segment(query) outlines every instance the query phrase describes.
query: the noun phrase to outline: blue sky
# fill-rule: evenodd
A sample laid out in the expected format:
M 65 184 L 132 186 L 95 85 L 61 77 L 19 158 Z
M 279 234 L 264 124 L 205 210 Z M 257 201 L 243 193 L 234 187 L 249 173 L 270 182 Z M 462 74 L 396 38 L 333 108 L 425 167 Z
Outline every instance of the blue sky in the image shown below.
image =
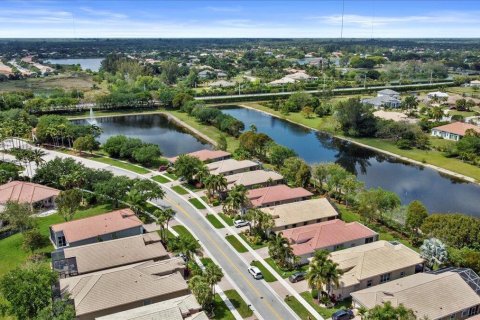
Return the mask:
M 342 0 L 280 1 L 199 1 L 138 1 L 66 0 L 62 1 L 8 0 L 0 0 L 0 38 L 105 37 L 161 37 L 166 38 L 189 37 L 195 38 L 204 37 L 300 37 L 335 38 L 340 36 L 342 7 Z M 404 38 L 419 37 L 480 37 L 480 1 L 444 0 L 412 0 L 406 1 L 384 0 L 345 0 L 343 37 L 371 38 L 400 37 Z

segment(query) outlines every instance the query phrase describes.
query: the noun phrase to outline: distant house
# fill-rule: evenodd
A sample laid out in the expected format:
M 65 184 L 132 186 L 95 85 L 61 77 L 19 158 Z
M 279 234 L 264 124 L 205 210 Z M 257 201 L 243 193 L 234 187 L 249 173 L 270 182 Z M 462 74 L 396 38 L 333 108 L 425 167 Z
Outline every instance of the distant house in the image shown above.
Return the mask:
M 226 73 L 222 71 L 218 71 L 216 74 L 217 78 L 222 79 L 226 78 L 228 77 L 227 73 Z
M 389 89 L 385 89 L 377 92 L 377 96 L 380 97 L 390 97 L 398 99 L 400 98 L 400 93 L 396 91 Z
M 219 80 L 211 83 L 210 82 L 210 87 L 217 88 L 227 88 L 234 87 L 236 83 L 224 80 Z
M 143 234 L 143 225 L 139 218 L 135 215 L 133 211 L 129 209 L 122 209 L 87 218 L 71 221 L 50 226 L 50 238 L 55 248 L 72 247 L 120 238 Z
M 156 262 L 145 262 L 63 279 L 59 281 L 60 292 L 63 297 L 73 300 L 77 320 L 91 320 L 104 316 L 183 296 L 191 293 L 183 276 L 185 269 L 185 264 L 181 258 L 173 258 Z
M 280 185 L 271 186 L 250 190 L 248 191 L 247 196 L 251 202 L 252 206 L 257 208 L 266 207 L 274 205 L 279 205 L 292 202 L 306 200 L 313 196 L 313 194 L 307 190 L 303 188 L 291 188 L 286 185 L 282 184 Z
M 480 127 L 472 124 L 459 122 L 455 122 L 437 127 L 431 129 L 431 135 L 433 136 L 440 137 L 445 139 L 457 141 L 461 139 L 461 138 L 465 136 L 467 130 L 472 130 L 476 132 L 480 133 Z
M 480 80 L 474 80 L 470 81 L 470 86 L 473 87 L 480 87 Z
M 357 222 L 347 223 L 338 219 L 329 221 L 288 229 L 283 232 L 283 236 L 290 242 L 294 254 L 300 257 L 300 264 L 306 264 L 313 255 L 316 250 L 322 249 L 332 251 L 358 246 L 378 240 L 378 234 L 367 227 Z
M 420 273 L 354 292 L 351 294 L 354 306 L 358 308 L 363 307 L 369 309 L 382 304 L 389 302 L 395 307 L 401 304 L 407 308 L 412 309 L 417 319 L 443 320 L 448 319 L 479 319 L 473 316 L 480 314 L 480 279 L 472 270 L 463 268 L 457 269 L 450 268 L 443 271 L 441 270 L 435 273 Z
M 34 183 L 19 181 L 12 181 L 0 186 L 0 211 L 2 211 L 2 207 L 8 202 L 17 202 L 23 204 L 28 204 L 33 209 L 47 209 L 55 206 L 55 199 L 60 194 L 60 190 Z
M 286 69 L 287 72 L 292 71 L 295 73 L 291 73 L 278 80 L 275 80 L 269 83 L 271 85 L 282 85 L 292 83 L 294 83 L 298 81 L 309 81 L 314 80 L 319 78 L 317 77 L 308 75 L 304 70 Z
M 200 79 L 205 79 L 210 78 L 213 74 L 214 76 L 214 72 L 210 70 L 203 70 L 198 73 L 199 80 Z
M 95 272 L 108 269 L 139 262 L 164 260 L 169 258 L 168 253 L 160 241 L 158 233 L 154 232 L 145 234 L 108 241 L 84 245 L 76 247 L 69 247 L 60 249 L 52 253 L 52 261 L 53 269 L 59 273 L 61 278 Z
M 208 320 L 208 317 L 193 295 L 189 294 L 190 295 L 183 296 L 152 304 L 124 311 L 101 317 L 96 318 L 96 320 L 164 320 Z
M 428 99 L 430 99 L 430 100 L 435 98 L 444 99 L 448 99 L 449 95 L 446 93 L 437 91 L 435 92 L 431 92 L 427 94 Z
M 225 160 L 231 158 L 231 153 L 225 151 L 219 150 L 214 150 L 205 149 L 201 150 L 189 153 L 187 155 L 198 158 L 200 160 L 205 163 L 207 163 Z M 167 159 L 172 163 L 176 163 L 174 162 L 179 158 L 177 157 Z
M 243 160 L 227 159 L 222 161 L 212 162 L 207 164 L 207 167 L 211 174 L 217 175 L 220 174 L 226 175 L 226 176 L 239 173 L 256 170 L 260 168 L 259 164 L 250 160 Z
M 340 286 L 333 289 L 333 293 L 339 299 L 347 298 L 353 292 L 378 285 L 387 282 L 401 278 L 423 271 L 423 265 L 424 261 L 420 256 L 420 254 L 400 243 L 391 243 L 383 240 L 333 252 L 330 255 L 330 259 L 334 262 L 338 264 L 343 273 L 340 279 Z
M 269 82 L 269 84 L 274 86 L 288 84 L 297 82 L 294 79 L 285 77 L 280 79 L 279 79 Z
M 385 89 L 377 92 L 377 97 L 371 98 L 365 98 L 360 101 L 365 104 L 371 105 L 377 109 L 384 108 L 399 108 L 401 105 L 400 94 L 393 90 L 389 89 Z
M 232 189 L 236 185 L 242 185 L 249 189 L 257 187 L 262 187 L 275 185 L 283 182 L 283 176 L 274 171 L 258 170 L 253 171 L 244 172 L 226 176 L 227 181 L 228 185 L 227 188 Z

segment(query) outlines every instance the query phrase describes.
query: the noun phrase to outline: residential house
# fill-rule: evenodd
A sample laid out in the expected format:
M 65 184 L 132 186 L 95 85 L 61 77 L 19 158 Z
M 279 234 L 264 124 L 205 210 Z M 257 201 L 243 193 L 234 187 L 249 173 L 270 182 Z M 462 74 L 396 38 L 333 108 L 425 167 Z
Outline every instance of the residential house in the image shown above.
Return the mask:
M 272 186 L 250 190 L 248 191 L 247 195 L 253 207 L 259 208 L 266 207 L 274 205 L 279 205 L 292 202 L 306 200 L 312 197 L 314 195 L 307 190 L 303 188 L 291 188 L 283 184 Z
M 133 211 L 129 209 L 122 209 L 87 218 L 71 221 L 50 226 L 50 238 L 55 248 L 72 247 L 120 238 L 144 234 L 143 225 L 139 218 L 135 215 Z
M 59 291 L 61 296 L 73 300 L 77 320 L 91 320 L 104 316 L 183 296 L 191 293 L 184 278 L 185 265 L 182 258 L 173 258 L 156 262 L 145 262 L 63 279 L 59 280 Z
M 203 70 L 198 73 L 198 78 L 200 79 L 204 79 L 211 78 L 215 73 L 213 71 L 209 70 Z
M 474 319 L 470 317 L 480 314 L 480 279 L 472 270 L 468 269 L 449 269 L 434 273 L 419 273 L 351 293 L 354 306 L 358 308 L 364 307 L 369 309 L 387 302 L 391 303 L 395 308 L 401 304 L 407 308 L 412 309 L 417 319 L 427 318 L 431 320 Z
M 357 291 L 411 275 L 423 271 L 423 265 L 424 261 L 418 253 L 402 244 L 397 242 L 388 242 L 382 240 L 330 253 L 330 259 L 339 265 L 339 269 L 343 271 L 338 288 L 334 288 L 333 293 L 337 299 L 343 299 L 349 297 L 351 293 Z
M 480 87 L 480 80 L 474 80 L 470 81 L 470 86 L 473 87 Z
M 163 319 L 167 320 L 207 320 L 209 319 L 195 298 L 192 294 L 179 297 L 129 310 L 124 311 L 101 317 L 96 318 L 96 320 L 148 320 L 146 319 L 155 320 L 159 320 Z
M 442 99 L 448 99 L 449 95 L 446 93 L 438 91 L 434 92 L 431 92 L 427 94 L 428 99 L 430 99 L 430 100 L 435 98 Z
M 249 189 L 257 187 L 262 187 L 275 185 L 283 182 L 283 176 L 273 171 L 259 170 L 255 170 L 226 176 L 227 181 L 228 185 L 227 188 L 230 189 L 237 185 L 242 185 Z
M 243 160 L 227 159 L 225 160 L 209 163 L 206 165 L 211 174 L 217 175 L 220 174 L 226 175 L 231 175 L 244 172 L 256 170 L 260 168 L 260 164 L 250 160 Z
M 290 78 L 285 77 L 280 79 L 279 79 L 269 82 L 269 85 L 275 86 L 279 85 L 283 85 L 297 82 L 295 80 Z
M 74 276 L 109 269 L 139 262 L 164 260 L 169 258 L 168 253 L 160 241 L 158 233 L 154 232 L 145 234 L 108 241 L 89 244 L 76 247 L 72 247 L 62 248 L 52 253 L 52 261 L 53 269 L 59 273 L 61 277 Z
M 366 98 L 361 100 L 362 103 L 371 105 L 377 109 L 384 108 L 399 108 L 401 105 L 400 94 L 393 90 L 389 89 L 385 89 L 377 92 L 377 97 L 370 98 Z
M 210 82 L 210 87 L 217 88 L 227 88 L 234 87 L 235 85 L 235 83 L 230 81 L 222 80 L 217 80 L 219 81 L 215 81 L 211 83 Z
M 400 93 L 396 91 L 389 89 L 384 89 L 377 92 L 377 94 L 378 97 L 389 97 L 393 98 L 400 99 Z
M 357 222 L 347 223 L 338 219 L 334 220 L 297 227 L 283 231 L 283 236 L 290 242 L 294 254 L 300 257 L 300 264 L 306 264 L 313 255 L 316 250 L 324 250 L 333 251 L 347 248 L 354 247 L 373 242 L 378 240 L 378 234 L 367 227 Z
M 34 183 L 21 181 L 12 181 L 0 186 L 0 211 L 2 211 L 2 207 L 8 202 L 17 202 L 23 204 L 28 204 L 32 209 L 47 209 L 55 207 L 55 199 L 60 194 L 60 190 Z
M 298 227 L 299 226 L 303 226 L 315 224 L 322 222 L 336 219 L 338 217 L 338 213 L 336 210 L 326 198 L 321 198 L 317 199 L 313 199 L 288 203 L 259 209 L 262 211 L 272 216 L 275 224 L 271 231 L 275 232 Z
M 201 150 L 189 153 L 187 155 L 198 158 L 200 160 L 205 163 L 207 163 L 225 160 L 231 158 L 231 153 L 225 151 L 219 150 L 214 150 L 205 149 Z M 176 163 L 174 162 L 178 159 L 178 155 L 177 157 L 169 158 L 168 160 L 172 163 Z
M 472 124 L 460 122 L 454 122 L 449 124 L 448 124 L 437 127 L 431 129 L 431 135 L 433 136 L 440 137 L 445 139 L 457 141 L 461 139 L 461 138 L 465 136 L 467 130 L 472 130 L 476 132 L 480 133 L 480 127 Z

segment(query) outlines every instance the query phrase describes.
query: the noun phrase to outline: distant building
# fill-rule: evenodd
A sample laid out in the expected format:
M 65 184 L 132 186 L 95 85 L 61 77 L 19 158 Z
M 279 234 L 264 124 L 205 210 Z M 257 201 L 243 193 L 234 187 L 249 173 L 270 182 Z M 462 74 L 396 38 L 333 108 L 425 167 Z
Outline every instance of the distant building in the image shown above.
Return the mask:
M 480 313 L 480 279 L 472 270 L 463 268 L 457 269 L 450 268 L 433 273 L 419 273 L 407 277 L 401 278 L 379 285 L 366 288 L 352 293 L 353 303 L 356 308 L 363 307 L 370 309 L 388 302 L 394 307 L 398 307 L 400 304 L 413 311 L 417 319 L 443 320 L 448 319 L 479 319 L 475 317 L 470 318 Z
M 143 234 L 143 224 L 131 209 L 121 209 L 115 211 L 87 218 L 71 221 L 50 226 L 50 238 L 55 248 L 72 247 L 120 238 Z
M 0 186 L 0 212 L 2 211 L 2 207 L 8 202 L 17 202 L 23 204 L 28 204 L 33 209 L 47 209 L 55 206 L 55 199 L 60 194 L 60 190 L 34 183 L 22 181 L 12 181 Z
M 399 108 L 401 105 L 400 94 L 393 90 L 389 89 L 385 89 L 377 92 L 377 97 L 371 98 L 365 98 L 360 101 L 365 104 L 371 105 L 377 109 L 384 108 Z
M 253 207 L 259 208 L 288 203 L 310 199 L 314 194 L 303 188 L 291 188 L 286 185 L 282 184 L 278 185 L 255 189 L 248 191 L 247 195 Z
M 225 88 L 234 87 L 236 83 L 224 80 L 219 80 L 211 83 L 210 82 L 210 87 L 217 88 Z
M 226 176 L 244 172 L 256 170 L 260 168 L 259 164 L 250 160 L 243 160 L 227 159 L 222 161 L 212 162 L 207 164 L 207 167 L 211 174 L 217 175 L 220 174 L 226 175 Z
M 258 187 L 272 186 L 283 182 L 283 176 L 274 171 L 258 170 L 244 172 L 226 176 L 227 181 L 228 185 L 227 188 L 232 189 L 236 185 L 242 185 L 249 189 L 253 188 Z
M 420 254 L 400 243 L 394 242 L 381 241 L 373 242 L 359 246 L 333 252 L 330 254 L 330 258 L 333 262 L 338 264 L 343 273 L 340 278 L 340 286 L 334 288 L 333 293 L 339 299 L 348 298 L 352 292 L 375 286 L 384 283 L 401 278 L 423 271 L 423 265 L 424 261 L 420 256 Z
M 431 129 L 431 135 L 433 136 L 440 137 L 445 139 L 457 141 L 461 139 L 465 135 L 467 130 L 472 130 L 476 132 L 480 133 L 480 127 L 472 124 L 459 122 L 454 122 L 452 123 L 437 127 Z
M 400 98 L 400 93 L 396 91 L 389 89 L 383 89 L 385 90 L 378 91 L 377 94 L 378 97 L 390 97 L 398 99 Z
M 449 95 L 447 93 L 436 91 L 438 92 L 431 92 L 427 94 L 428 99 L 432 99 L 436 98 L 443 99 L 448 99 Z
M 324 249 L 330 251 L 341 250 L 339 249 L 354 247 L 373 242 L 378 239 L 378 234 L 367 227 L 357 222 L 347 223 L 341 220 L 334 220 L 288 229 L 283 231 L 283 235 L 290 243 L 295 255 L 300 257 L 300 264 L 306 264 L 313 255 L 316 250 Z
M 201 150 L 189 153 L 187 155 L 198 158 L 200 160 L 205 163 L 207 163 L 225 160 L 231 158 L 231 153 L 225 151 L 219 150 L 214 150 L 205 149 Z M 178 159 L 178 155 L 177 157 L 169 158 L 168 160 L 172 163 L 176 163 L 174 162 Z
M 480 87 L 480 80 L 474 80 L 470 81 L 470 86 L 473 87 Z

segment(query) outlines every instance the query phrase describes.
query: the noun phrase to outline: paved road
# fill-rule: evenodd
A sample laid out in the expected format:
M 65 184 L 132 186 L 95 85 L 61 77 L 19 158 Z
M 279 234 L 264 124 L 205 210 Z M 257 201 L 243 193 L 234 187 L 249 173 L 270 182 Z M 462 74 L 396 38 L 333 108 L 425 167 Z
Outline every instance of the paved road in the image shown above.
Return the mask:
M 252 305 L 252 309 L 264 320 L 285 319 L 299 319 L 285 304 L 282 298 L 275 294 L 271 288 L 262 280 L 254 280 L 249 274 L 247 270 L 248 266 L 234 250 L 228 245 L 223 237 L 203 218 L 199 214 L 190 203 L 171 190 L 164 188 L 166 192 L 166 197 L 162 200 L 156 200 L 156 204 L 170 206 L 177 211 L 176 219 L 190 229 L 208 251 L 208 255 L 213 257 L 224 271 L 249 300 Z M 73 156 L 50 150 L 43 149 L 46 153 L 45 160 L 50 160 L 56 157 L 66 158 L 71 157 L 88 167 L 98 169 L 105 169 L 110 171 L 116 175 L 123 175 L 133 178 L 145 178 L 145 177 L 119 168 L 83 158 Z
M 283 303 L 278 295 L 274 294 L 263 280 L 254 280 L 247 271 L 248 266 L 244 262 L 230 246 L 226 244 L 224 238 L 212 228 L 210 224 L 204 219 L 200 217 L 193 207 L 187 204 L 185 200 L 170 190 L 166 190 L 166 196 L 164 200 L 156 200 L 157 204 L 170 206 L 177 211 L 176 219 L 190 229 L 200 241 L 208 250 L 209 255 L 215 258 L 224 271 L 248 298 L 252 304 L 255 311 L 265 320 L 276 319 L 297 319 L 298 317 L 287 307 Z
M 337 88 L 332 90 L 333 93 L 338 92 L 343 93 L 354 92 L 366 90 L 374 90 L 391 89 L 395 89 L 417 87 L 422 87 L 427 88 L 453 84 L 453 80 L 448 82 L 433 83 L 431 84 L 410 84 L 402 85 L 380 86 L 372 86 L 365 88 Z M 297 91 L 292 91 L 290 92 L 262 93 L 231 95 L 205 96 L 194 97 L 195 99 L 209 101 L 207 100 L 227 99 L 236 100 L 234 99 L 249 97 L 257 97 L 280 96 L 287 96 L 292 94 Z M 324 90 L 307 90 L 304 92 L 313 93 L 320 93 Z

